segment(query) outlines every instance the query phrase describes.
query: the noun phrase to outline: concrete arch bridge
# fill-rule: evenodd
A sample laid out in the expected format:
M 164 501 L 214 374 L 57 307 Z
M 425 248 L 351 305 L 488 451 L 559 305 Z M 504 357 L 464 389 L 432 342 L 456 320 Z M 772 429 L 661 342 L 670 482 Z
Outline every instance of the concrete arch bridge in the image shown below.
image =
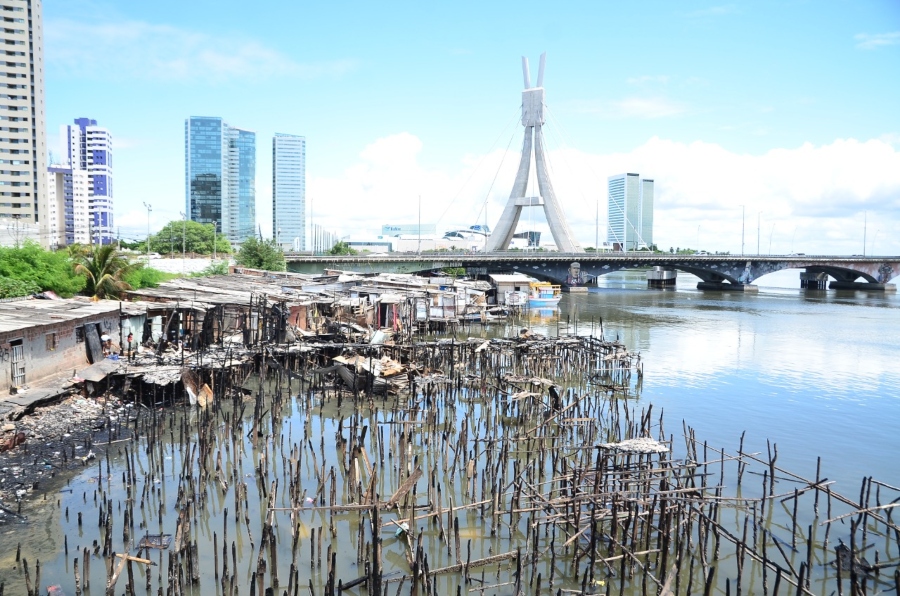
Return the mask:
M 469 274 L 484 274 L 518 272 L 573 288 L 595 285 L 597 278 L 605 274 L 622 270 L 651 269 L 650 276 L 674 280 L 674 271 L 688 272 L 700 278 L 698 289 L 729 291 L 751 291 L 757 289 L 753 282 L 764 275 L 787 269 L 800 269 L 800 286 L 812 289 L 831 289 L 856 289 L 880 291 L 896 291 L 896 286 L 888 282 L 900 274 L 900 257 L 882 257 L 807 255 L 776 256 L 770 255 L 681 255 L 645 253 L 569 253 L 547 252 L 535 253 L 511 251 L 480 253 L 433 253 L 427 254 L 393 253 L 381 255 L 313 256 L 296 253 L 286 253 L 289 272 L 320 273 L 326 270 L 339 270 L 378 273 L 419 273 L 464 267 Z

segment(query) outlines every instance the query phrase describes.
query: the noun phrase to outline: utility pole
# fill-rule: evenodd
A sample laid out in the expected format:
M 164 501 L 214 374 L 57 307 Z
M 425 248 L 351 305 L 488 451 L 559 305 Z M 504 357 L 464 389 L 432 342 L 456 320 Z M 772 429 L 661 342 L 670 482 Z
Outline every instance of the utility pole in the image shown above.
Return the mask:
M 149 268 L 150 256 L 150 214 L 152 210 L 152 206 L 146 202 L 143 203 L 147 210 L 147 232 L 146 249 L 147 265 Z
M 761 212 L 758 212 L 758 219 L 757 238 L 758 242 L 757 243 L 757 253 L 755 254 L 759 255 L 760 253 L 760 216 Z
M 418 197 L 418 243 L 417 254 L 421 254 L 421 194 Z
M 213 245 L 214 250 L 213 257 L 213 264 L 216 260 L 216 246 L 217 226 L 218 220 L 214 220 L 213 225 L 214 230 Z

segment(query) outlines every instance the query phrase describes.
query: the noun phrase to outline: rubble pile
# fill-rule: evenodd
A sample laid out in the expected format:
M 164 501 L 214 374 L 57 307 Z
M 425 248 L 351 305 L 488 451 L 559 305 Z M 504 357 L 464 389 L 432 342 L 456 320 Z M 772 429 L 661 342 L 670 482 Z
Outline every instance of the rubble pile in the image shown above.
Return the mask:
M 16 502 L 27 498 L 32 491 L 42 491 L 42 484 L 52 480 L 59 472 L 83 467 L 100 452 L 100 444 L 119 434 L 117 429 L 132 419 L 133 405 L 120 403 L 117 399 L 85 399 L 77 395 L 54 405 L 36 409 L 32 415 L 24 417 L 16 422 L 5 422 L 0 429 L 0 506 L 0 522 L 4 519 L 4 510 L 14 510 Z M 15 448 L 2 449 L 11 442 L 15 442 Z

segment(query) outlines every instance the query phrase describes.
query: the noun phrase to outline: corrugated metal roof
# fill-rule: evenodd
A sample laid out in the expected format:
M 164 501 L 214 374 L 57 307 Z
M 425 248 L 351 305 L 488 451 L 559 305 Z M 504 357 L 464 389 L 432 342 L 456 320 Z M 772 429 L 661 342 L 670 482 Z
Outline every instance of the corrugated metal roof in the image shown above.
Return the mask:
M 95 302 L 80 300 L 53 300 L 28 299 L 24 300 L 0 303 L 0 333 L 8 332 L 78 320 L 95 315 L 115 312 L 118 313 L 119 305 L 118 301 L 103 301 Z

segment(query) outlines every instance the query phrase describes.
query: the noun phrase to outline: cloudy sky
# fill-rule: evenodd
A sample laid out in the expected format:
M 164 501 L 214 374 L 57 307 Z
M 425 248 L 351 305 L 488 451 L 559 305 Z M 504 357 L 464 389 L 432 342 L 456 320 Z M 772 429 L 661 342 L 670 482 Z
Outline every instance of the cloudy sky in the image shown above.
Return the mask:
M 705 2 L 329 2 L 203 0 L 139 2 L 107 0 L 44 0 L 47 119 L 51 147 L 59 127 L 77 117 L 95 118 L 114 134 L 116 218 L 124 236 L 143 237 L 148 220 L 142 202 L 154 204 L 150 227 L 156 230 L 184 209 L 184 119 L 190 115 L 221 116 L 230 124 L 257 132 L 257 220 L 264 234 L 271 234 L 271 136 L 278 131 L 307 137 L 307 191 L 312 220 L 342 235 L 377 233 L 383 223 L 415 223 L 421 196 L 422 221 L 437 224 L 439 230 L 497 220 L 511 188 L 520 149 L 521 55 L 529 57 L 535 72 L 539 54 L 547 52 L 546 89 L 551 175 L 572 227 L 585 246 L 606 235 L 606 177 L 627 171 L 656 179 L 655 241 L 658 245 L 740 252 L 742 231 L 747 252 L 861 253 L 900 254 L 900 4 L 896 0 Z M 519 227 L 546 229 L 541 211 L 531 210 Z

